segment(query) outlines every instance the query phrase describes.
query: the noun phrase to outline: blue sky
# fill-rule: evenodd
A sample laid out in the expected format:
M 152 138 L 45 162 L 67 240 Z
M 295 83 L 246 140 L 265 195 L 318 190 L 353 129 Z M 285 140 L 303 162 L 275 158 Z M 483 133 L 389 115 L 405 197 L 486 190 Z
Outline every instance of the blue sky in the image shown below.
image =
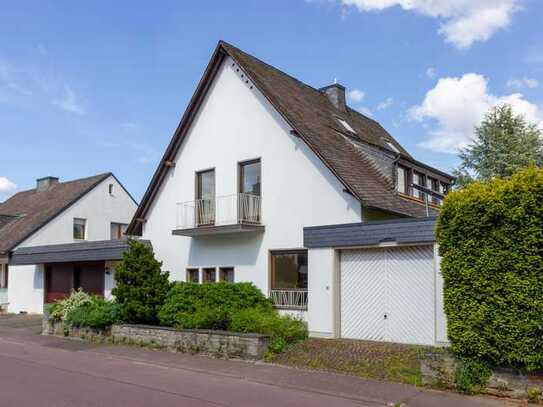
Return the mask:
M 138 200 L 140 199 L 218 40 L 223 39 L 317 88 L 338 81 L 350 91 L 349 104 L 377 120 L 418 159 L 448 171 L 457 164 L 456 149 L 468 142 L 473 127 L 491 105 L 511 102 L 516 110 L 543 127 L 543 3 L 539 0 L 313 0 L 183 2 L 179 1 L 39 1 L 3 2 L 0 19 L 0 201 L 18 190 L 32 188 L 37 177 L 53 174 L 67 180 L 112 170 Z

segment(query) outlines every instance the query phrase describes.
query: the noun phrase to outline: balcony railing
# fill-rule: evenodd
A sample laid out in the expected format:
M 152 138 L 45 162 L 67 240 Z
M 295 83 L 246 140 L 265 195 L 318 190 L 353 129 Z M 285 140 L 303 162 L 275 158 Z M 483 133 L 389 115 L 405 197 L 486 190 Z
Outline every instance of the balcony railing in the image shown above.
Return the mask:
M 177 204 L 177 214 L 176 229 L 189 229 L 210 226 L 216 226 L 242 224 L 248 224 L 259 225 L 261 222 L 261 197 L 256 195 L 243 193 L 220 196 L 211 199 L 200 199 L 193 201 L 183 202 Z
M 270 292 L 270 297 L 275 307 L 281 309 L 307 310 L 308 294 L 307 289 L 271 289 Z

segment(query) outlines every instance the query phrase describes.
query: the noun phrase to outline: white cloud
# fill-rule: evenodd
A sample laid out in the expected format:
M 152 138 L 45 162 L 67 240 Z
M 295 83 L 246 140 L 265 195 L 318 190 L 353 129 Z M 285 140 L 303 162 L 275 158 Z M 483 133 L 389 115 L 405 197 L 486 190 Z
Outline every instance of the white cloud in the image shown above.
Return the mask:
M 510 88 L 520 90 L 520 89 L 529 88 L 531 89 L 536 88 L 539 86 L 539 82 L 537 79 L 529 78 L 523 77 L 525 78 L 519 78 L 511 79 L 507 81 L 506 86 Z
M 407 11 L 412 11 L 425 16 L 439 19 L 441 23 L 438 32 L 445 37 L 445 40 L 459 48 L 468 48 L 476 41 L 487 41 L 496 31 L 508 27 L 511 21 L 512 14 L 520 8 L 520 3 L 524 0 L 340 0 L 344 6 L 352 6 L 363 12 L 370 11 L 378 11 L 397 6 Z
M 359 112 L 366 116 L 371 117 L 373 116 L 373 114 L 371 110 L 369 108 L 362 106 L 357 109 Z
M 426 71 L 426 76 L 431 79 L 432 79 L 436 76 L 436 72 L 435 68 L 431 67 L 428 67 Z
M 429 122 L 435 124 L 427 139 L 418 145 L 436 151 L 454 153 L 460 148 L 464 147 L 470 143 L 474 128 L 482 119 L 491 107 L 502 104 L 511 104 L 515 113 L 524 115 L 527 120 L 535 123 L 543 129 L 543 110 L 536 105 L 526 100 L 522 94 L 518 93 L 502 96 L 497 96 L 488 92 L 487 80 L 484 76 L 474 73 L 466 73 L 461 78 L 453 77 L 441 78 L 433 89 L 427 92 L 423 101 L 420 105 L 413 106 L 409 111 L 410 118 L 427 124 Z
M 393 99 L 389 97 L 382 102 L 377 105 L 376 110 L 384 110 L 389 108 L 393 103 Z
M 347 93 L 349 99 L 355 102 L 359 102 L 363 100 L 365 97 L 365 92 L 362 91 L 358 89 L 354 89 L 352 90 Z
M 0 176 L 0 194 L 5 194 L 13 192 L 17 187 L 17 185 L 11 181 L 6 177 Z
M 57 99 L 53 100 L 53 104 L 65 111 L 81 115 L 85 113 L 85 112 L 76 95 L 71 88 L 67 85 L 64 86 L 64 91 L 61 97 Z

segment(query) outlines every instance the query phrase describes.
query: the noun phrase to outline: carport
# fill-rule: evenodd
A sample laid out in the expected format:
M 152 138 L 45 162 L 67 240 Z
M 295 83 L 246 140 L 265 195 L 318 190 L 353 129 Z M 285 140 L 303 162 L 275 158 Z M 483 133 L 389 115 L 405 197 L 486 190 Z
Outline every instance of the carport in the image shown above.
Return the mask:
M 39 265 L 43 270 L 45 279 L 44 286 L 44 303 L 51 303 L 69 294 L 71 290 L 80 288 L 86 292 L 102 296 L 109 297 L 114 286 L 113 273 L 117 262 L 122 259 L 122 255 L 128 249 L 128 242 L 124 240 L 109 240 L 105 241 L 94 241 L 20 248 L 14 251 L 10 261 L 10 265 Z
M 310 329 L 314 336 L 323 336 L 414 344 L 431 345 L 446 343 L 446 322 L 443 310 L 443 283 L 439 268 L 439 258 L 435 241 L 435 218 L 416 218 L 311 227 L 304 228 L 304 244 L 308 249 L 309 277 L 309 294 L 308 317 Z

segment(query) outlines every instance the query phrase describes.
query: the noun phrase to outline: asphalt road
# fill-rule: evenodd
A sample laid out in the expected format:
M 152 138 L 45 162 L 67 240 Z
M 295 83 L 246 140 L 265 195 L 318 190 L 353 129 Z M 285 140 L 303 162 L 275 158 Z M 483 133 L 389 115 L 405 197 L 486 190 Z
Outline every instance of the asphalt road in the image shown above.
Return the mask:
M 101 345 L 80 341 L 39 335 L 41 321 L 37 318 L 0 316 L 0 407 L 50 407 L 113 406 L 148 407 L 189 406 L 206 407 L 210 406 L 263 407 L 295 406 L 328 407 L 358 406 L 375 407 L 399 403 L 411 407 L 489 407 L 514 405 L 506 401 L 487 398 L 467 397 L 452 393 L 431 391 L 395 383 L 381 383 L 354 377 L 321 372 L 299 370 L 266 364 L 224 360 L 115 345 Z

